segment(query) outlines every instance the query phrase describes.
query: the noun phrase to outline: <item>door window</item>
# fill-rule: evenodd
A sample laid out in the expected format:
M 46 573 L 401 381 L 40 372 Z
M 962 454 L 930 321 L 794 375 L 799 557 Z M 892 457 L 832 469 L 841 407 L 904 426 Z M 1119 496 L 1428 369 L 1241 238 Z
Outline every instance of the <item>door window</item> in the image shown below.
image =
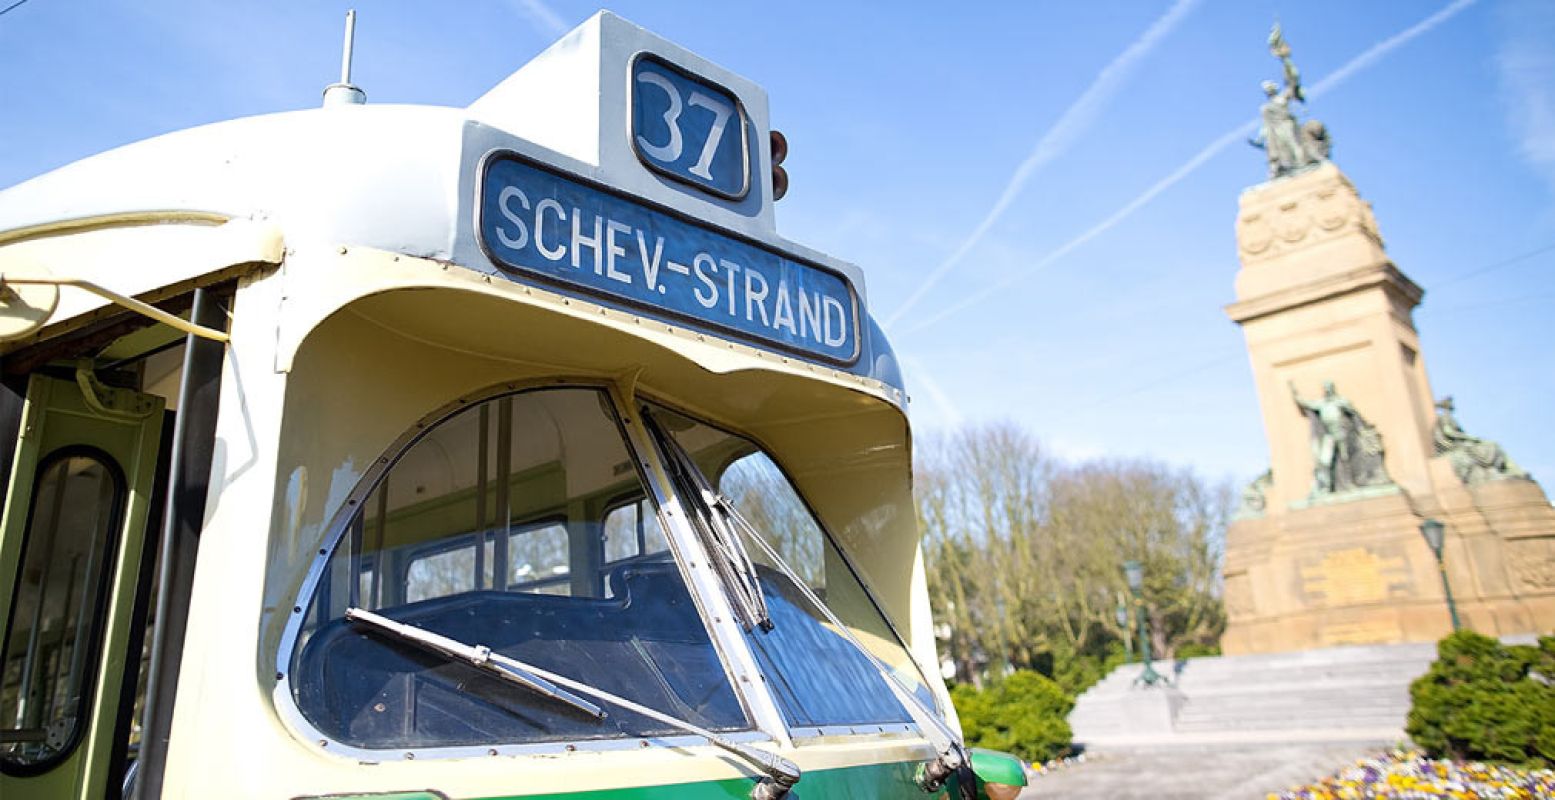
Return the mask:
M 23 549 L 0 661 L 0 765 L 38 769 L 67 756 L 77 743 L 91 712 L 91 689 L 99 656 L 102 620 L 125 491 L 120 471 L 107 457 L 80 447 L 50 455 L 39 469 L 31 497 Z

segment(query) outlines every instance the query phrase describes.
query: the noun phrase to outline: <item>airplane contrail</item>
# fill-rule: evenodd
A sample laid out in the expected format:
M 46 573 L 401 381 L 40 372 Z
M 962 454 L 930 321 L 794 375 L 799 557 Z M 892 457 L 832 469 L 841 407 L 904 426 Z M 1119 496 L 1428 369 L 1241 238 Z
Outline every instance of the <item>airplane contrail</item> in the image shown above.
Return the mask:
M 509 0 L 508 5 L 515 11 L 526 18 L 540 35 L 554 37 L 566 33 L 571 27 L 559 14 L 542 0 Z
M 940 410 L 952 429 L 960 429 L 964 423 L 964 418 L 948 395 L 926 369 L 914 358 L 903 355 L 899 357 L 903 367 L 910 371 L 916 381 L 920 382 L 930 398 Z
M 1041 257 L 1025 269 L 1012 273 L 927 317 L 901 332 L 905 335 L 924 329 L 991 296 L 1035 271 L 1059 259 L 1114 227 L 1157 196 L 1189 175 L 1225 148 L 1244 139 L 1258 128 L 1258 120 L 1254 119 L 1239 125 L 1213 140 L 1187 161 L 1100 222 Z M 1360 71 L 1372 65 L 1394 49 L 1427 32 L 1473 4 L 1478 0 L 1456 0 L 1418 23 L 1370 47 L 1315 84 L 1306 94 L 1316 97 L 1338 86 Z
M 1067 149 L 1095 120 L 1103 108 L 1117 92 L 1137 64 L 1163 40 L 1201 0 L 1179 0 L 1105 67 L 1041 138 L 1027 157 L 1017 168 L 995 203 L 979 223 L 954 251 L 927 275 L 917 288 L 882 324 L 888 329 L 923 298 L 930 288 L 974 248 L 1007 210 L 1037 170 Z

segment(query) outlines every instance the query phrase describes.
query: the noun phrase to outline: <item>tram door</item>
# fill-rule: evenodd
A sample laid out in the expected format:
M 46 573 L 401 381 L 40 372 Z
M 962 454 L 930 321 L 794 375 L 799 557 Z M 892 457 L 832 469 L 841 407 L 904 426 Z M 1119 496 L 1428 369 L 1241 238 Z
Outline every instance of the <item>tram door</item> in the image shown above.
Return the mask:
M 91 371 L 65 368 L 31 376 L 0 526 L 0 618 L 5 625 L 0 643 L 0 797 L 49 799 L 118 796 L 123 746 L 135 698 L 125 696 L 125 669 L 136 669 L 141 654 L 127 655 L 130 644 L 164 416 L 162 397 L 101 385 Z

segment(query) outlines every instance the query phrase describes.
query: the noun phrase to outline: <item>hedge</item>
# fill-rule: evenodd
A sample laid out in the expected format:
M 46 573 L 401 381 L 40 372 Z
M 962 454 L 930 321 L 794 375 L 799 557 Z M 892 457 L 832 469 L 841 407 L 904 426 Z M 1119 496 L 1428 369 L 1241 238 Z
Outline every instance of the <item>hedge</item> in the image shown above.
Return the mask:
M 1427 673 L 1413 682 L 1410 689 L 1412 704 L 1406 729 L 1413 741 L 1433 756 L 1462 760 L 1481 760 L 1536 767 L 1555 766 L 1555 636 L 1541 637 L 1536 645 L 1504 645 L 1495 639 L 1466 630 L 1445 637 L 1438 645 L 1438 657 Z
M 1041 763 L 1066 754 L 1071 746 L 1072 732 L 1065 718 L 1075 702 L 1056 682 L 1034 671 L 1018 670 L 982 690 L 966 685 L 952 686 L 951 695 L 968 745 L 1011 753 L 1029 762 Z

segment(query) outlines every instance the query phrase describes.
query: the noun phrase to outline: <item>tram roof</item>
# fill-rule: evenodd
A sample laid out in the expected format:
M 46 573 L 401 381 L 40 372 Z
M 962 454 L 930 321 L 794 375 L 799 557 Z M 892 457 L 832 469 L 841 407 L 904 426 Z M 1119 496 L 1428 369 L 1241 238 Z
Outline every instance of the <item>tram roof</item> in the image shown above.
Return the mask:
M 466 108 L 383 104 L 343 105 L 254 116 L 185 129 L 126 145 L 56 169 L 0 192 L 0 242 L 65 222 L 178 212 L 267 221 L 280 227 L 288 242 L 346 243 L 450 262 L 482 272 L 498 273 L 477 232 L 478 185 L 483 163 L 492 153 L 509 152 L 827 268 L 845 278 L 859 298 L 859 359 L 847 370 L 902 389 L 898 367 L 885 337 L 868 312 L 863 272 L 856 266 L 782 238 L 776 230 L 770 181 L 755 179 L 743 199 L 719 198 L 647 170 L 630 144 L 626 74 L 635 58 L 647 53 L 727 89 L 746 111 L 752 141 L 766 143 L 769 127 L 766 92 L 753 83 L 611 13 L 602 10 Z M 768 148 L 751 147 L 751 173 L 759 178 L 771 172 Z M 76 275 L 110 283 L 108 276 Z

